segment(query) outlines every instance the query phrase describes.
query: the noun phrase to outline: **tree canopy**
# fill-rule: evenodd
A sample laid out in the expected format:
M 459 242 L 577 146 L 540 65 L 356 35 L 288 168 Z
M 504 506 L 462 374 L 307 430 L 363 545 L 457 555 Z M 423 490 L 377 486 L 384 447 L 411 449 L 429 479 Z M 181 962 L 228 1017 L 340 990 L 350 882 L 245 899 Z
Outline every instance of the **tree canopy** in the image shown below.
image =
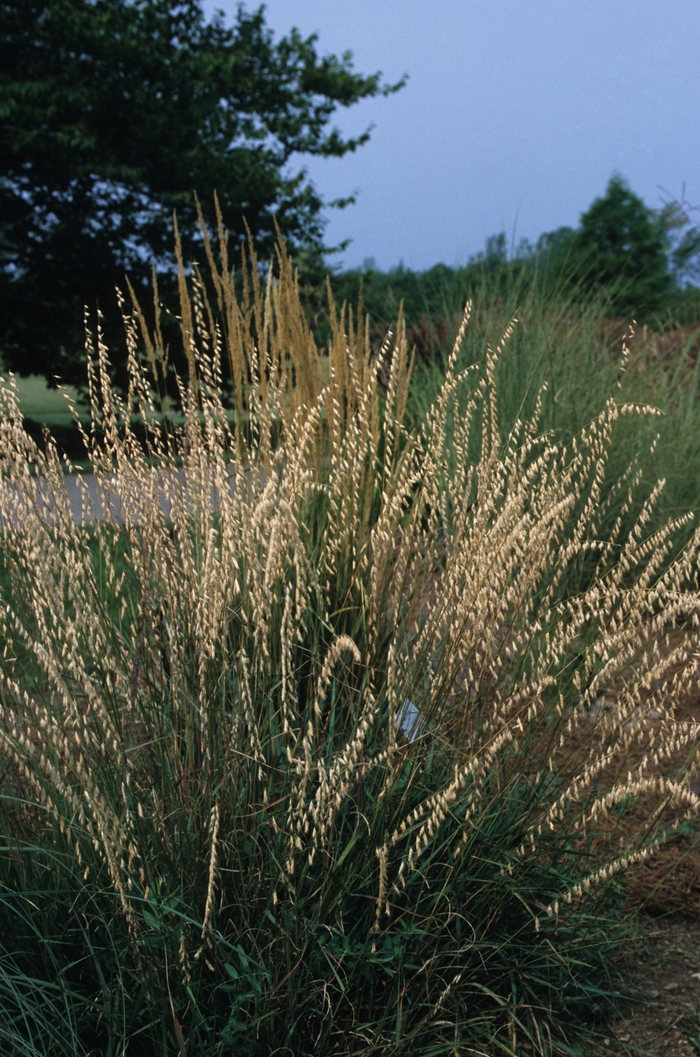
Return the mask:
M 289 245 L 320 263 L 323 254 L 324 202 L 302 168 L 291 168 L 297 155 L 342 156 L 365 142 L 370 132 L 346 139 L 330 122 L 336 109 L 401 87 L 383 83 L 379 72 L 366 77 L 354 71 L 351 54 L 319 56 L 315 35 L 304 39 L 295 29 L 275 42 L 261 7 L 251 13 L 239 6 L 233 24 L 227 25 L 221 12 L 207 21 L 200 0 L 5 0 L 0 9 L 0 351 L 7 366 L 24 374 L 34 372 L 74 381 L 82 380 L 83 306 L 98 303 L 105 314 L 116 313 L 115 288 L 127 271 L 135 282 L 146 282 L 152 261 L 166 273 L 172 268 L 172 216 L 175 209 L 188 254 L 197 240 L 195 191 L 210 219 L 216 193 L 226 227 L 234 237 L 243 238 L 246 222 L 260 250 L 270 251 L 276 222 Z
M 587 285 L 609 288 L 617 309 L 623 314 L 639 311 L 652 311 L 663 307 L 671 287 L 667 237 L 657 215 L 633 192 L 621 176 L 615 174 L 610 180 L 604 195 L 595 199 L 590 207 L 581 217 L 575 245 Z

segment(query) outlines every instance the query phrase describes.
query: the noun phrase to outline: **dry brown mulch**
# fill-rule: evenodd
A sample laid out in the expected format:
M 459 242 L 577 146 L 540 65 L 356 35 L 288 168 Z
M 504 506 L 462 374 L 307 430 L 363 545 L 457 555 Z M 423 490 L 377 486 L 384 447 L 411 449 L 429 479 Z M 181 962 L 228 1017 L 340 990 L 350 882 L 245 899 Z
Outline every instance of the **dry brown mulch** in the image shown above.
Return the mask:
M 637 916 L 644 937 L 621 956 L 629 975 L 628 999 L 622 1005 L 620 1018 L 604 1027 L 602 1034 L 610 1037 L 586 1045 L 586 1057 L 613 1054 L 619 1057 L 682 1057 L 700 1053 L 700 817 L 682 825 L 652 857 L 631 867 L 624 878 L 626 905 Z M 612 850 L 612 842 L 639 832 L 647 823 L 655 805 L 651 799 L 640 797 L 628 807 L 609 834 L 600 833 L 600 855 Z M 700 689 L 677 703 L 676 719 L 688 722 L 700 720 Z M 677 757 L 662 763 L 658 773 L 670 778 L 675 776 L 682 759 Z M 700 780 L 695 779 L 693 790 L 700 794 Z
M 700 923 L 666 919 L 661 922 L 650 921 L 644 941 L 634 951 L 634 963 L 629 1000 L 625 1003 L 620 1019 L 606 1027 L 607 1038 L 588 1045 L 585 1057 L 598 1057 L 602 1054 L 613 1054 L 619 1057 L 678 1057 L 700 1053 Z

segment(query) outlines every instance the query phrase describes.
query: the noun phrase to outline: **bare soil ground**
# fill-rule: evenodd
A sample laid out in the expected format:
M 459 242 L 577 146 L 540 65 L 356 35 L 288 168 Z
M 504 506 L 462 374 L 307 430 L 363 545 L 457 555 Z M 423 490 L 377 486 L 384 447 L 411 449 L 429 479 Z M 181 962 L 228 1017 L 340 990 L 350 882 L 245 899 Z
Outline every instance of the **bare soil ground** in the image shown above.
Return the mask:
M 700 1053 L 700 921 L 667 920 L 661 921 L 649 920 L 644 941 L 634 953 L 633 988 L 620 1020 L 606 1027 L 610 1037 L 589 1050 L 590 1054 L 613 1053 L 625 1057 L 644 1055 L 648 1057 L 678 1057 Z
M 586 1057 L 614 1054 L 620 1057 L 680 1057 L 700 1053 L 700 817 L 683 825 L 653 857 L 631 868 L 625 880 L 627 908 L 637 916 L 643 937 L 621 953 L 621 962 L 627 972 L 629 983 L 618 1019 L 601 1027 L 601 1036 L 609 1036 L 586 1046 Z M 626 810 L 618 825 L 628 833 L 644 827 L 653 808 L 652 803 L 640 798 Z M 676 719 L 689 722 L 700 720 L 700 691 L 696 690 L 677 705 Z M 672 777 L 683 760 L 677 756 L 661 766 L 660 773 Z M 700 794 L 700 782 L 696 778 L 692 788 Z

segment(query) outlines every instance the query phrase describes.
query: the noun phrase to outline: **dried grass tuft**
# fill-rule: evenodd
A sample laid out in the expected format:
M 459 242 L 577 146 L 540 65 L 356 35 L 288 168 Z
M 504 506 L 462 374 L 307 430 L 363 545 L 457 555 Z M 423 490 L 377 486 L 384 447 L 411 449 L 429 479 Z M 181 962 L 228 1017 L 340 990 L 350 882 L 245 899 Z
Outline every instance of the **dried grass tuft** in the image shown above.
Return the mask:
M 648 856 L 670 830 L 700 806 L 693 789 L 699 727 L 676 716 L 675 703 L 696 684 L 699 653 L 697 572 L 699 532 L 676 553 L 686 516 L 649 530 L 660 483 L 628 530 L 621 515 L 612 534 L 601 539 L 595 527 L 614 489 L 628 493 L 627 512 L 641 483 L 633 467 L 617 482 L 605 475 L 615 427 L 622 417 L 656 413 L 613 397 L 569 444 L 541 432 L 537 410 L 502 437 L 495 377 L 516 320 L 477 370 L 459 368 L 467 309 L 438 395 L 417 431 L 406 430 L 412 366 L 402 320 L 375 360 L 363 320 L 331 304 L 333 335 L 326 355 L 318 352 L 299 302 L 298 280 L 282 246 L 265 282 L 254 258 L 237 297 L 222 229 L 217 250 L 205 234 L 213 305 L 200 272 L 180 273 L 181 320 L 190 373 L 181 383 L 184 423 L 163 422 L 154 384 L 168 370 L 166 350 L 138 307 L 126 319 L 130 385 L 125 401 L 113 390 L 103 339 L 87 346 L 93 427 L 84 440 L 97 475 L 102 517 L 88 528 L 75 524 L 55 446 L 40 451 L 25 433 L 12 380 L 0 389 L 0 503 L 5 577 L 1 616 L 4 647 L 0 693 L 5 888 L 45 890 L 40 912 L 56 923 L 56 887 L 72 888 L 73 944 L 104 964 L 99 987 L 67 968 L 72 986 L 93 1004 L 83 1018 L 89 1038 L 125 1046 L 128 1032 L 170 1036 L 196 1053 L 268 1053 L 273 1043 L 300 1053 L 423 1052 L 425 1046 L 514 1045 L 515 1030 L 538 1053 L 556 1052 L 557 958 L 571 957 L 591 902 L 621 869 Z M 588 835 L 624 798 L 653 794 L 657 807 L 646 831 L 629 835 L 608 862 L 586 857 Z M 411 741 L 398 730 L 405 701 L 416 703 L 423 723 Z M 658 776 L 659 761 L 675 754 L 680 763 L 675 781 Z M 681 645 L 664 650 L 665 637 L 681 626 Z M 225 377 L 230 377 L 233 415 L 224 402 Z M 513 976 L 514 943 L 525 968 Z M 541 983 L 526 982 L 534 964 Z

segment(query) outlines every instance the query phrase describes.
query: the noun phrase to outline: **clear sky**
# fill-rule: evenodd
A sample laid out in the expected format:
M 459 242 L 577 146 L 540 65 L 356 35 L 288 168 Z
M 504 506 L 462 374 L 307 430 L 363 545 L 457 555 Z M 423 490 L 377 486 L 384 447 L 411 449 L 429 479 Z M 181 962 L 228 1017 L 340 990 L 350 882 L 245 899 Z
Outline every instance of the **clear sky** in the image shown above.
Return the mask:
M 304 36 L 318 32 L 320 53 L 352 51 L 356 69 L 364 74 L 382 70 L 388 82 L 409 74 L 409 84 L 395 96 L 370 100 L 336 114 L 336 124 L 347 135 L 375 125 L 369 144 L 342 159 L 305 159 L 314 182 L 327 200 L 358 191 L 358 204 L 330 213 L 326 242 L 353 241 L 341 260 L 349 268 L 372 256 L 383 269 L 402 263 L 421 270 L 441 261 L 457 265 L 482 248 L 486 237 L 505 229 L 510 243 L 565 225 L 574 225 L 616 170 L 651 207 L 660 205 L 660 186 L 679 198 L 685 182 L 687 201 L 700 205 L 700 0 L 361 0 L 267 0 L 266 21 L 278 37 L 296 25 Z M 236 0 L 204 0 L 207 12 L 219 7 L 233 17 Z

